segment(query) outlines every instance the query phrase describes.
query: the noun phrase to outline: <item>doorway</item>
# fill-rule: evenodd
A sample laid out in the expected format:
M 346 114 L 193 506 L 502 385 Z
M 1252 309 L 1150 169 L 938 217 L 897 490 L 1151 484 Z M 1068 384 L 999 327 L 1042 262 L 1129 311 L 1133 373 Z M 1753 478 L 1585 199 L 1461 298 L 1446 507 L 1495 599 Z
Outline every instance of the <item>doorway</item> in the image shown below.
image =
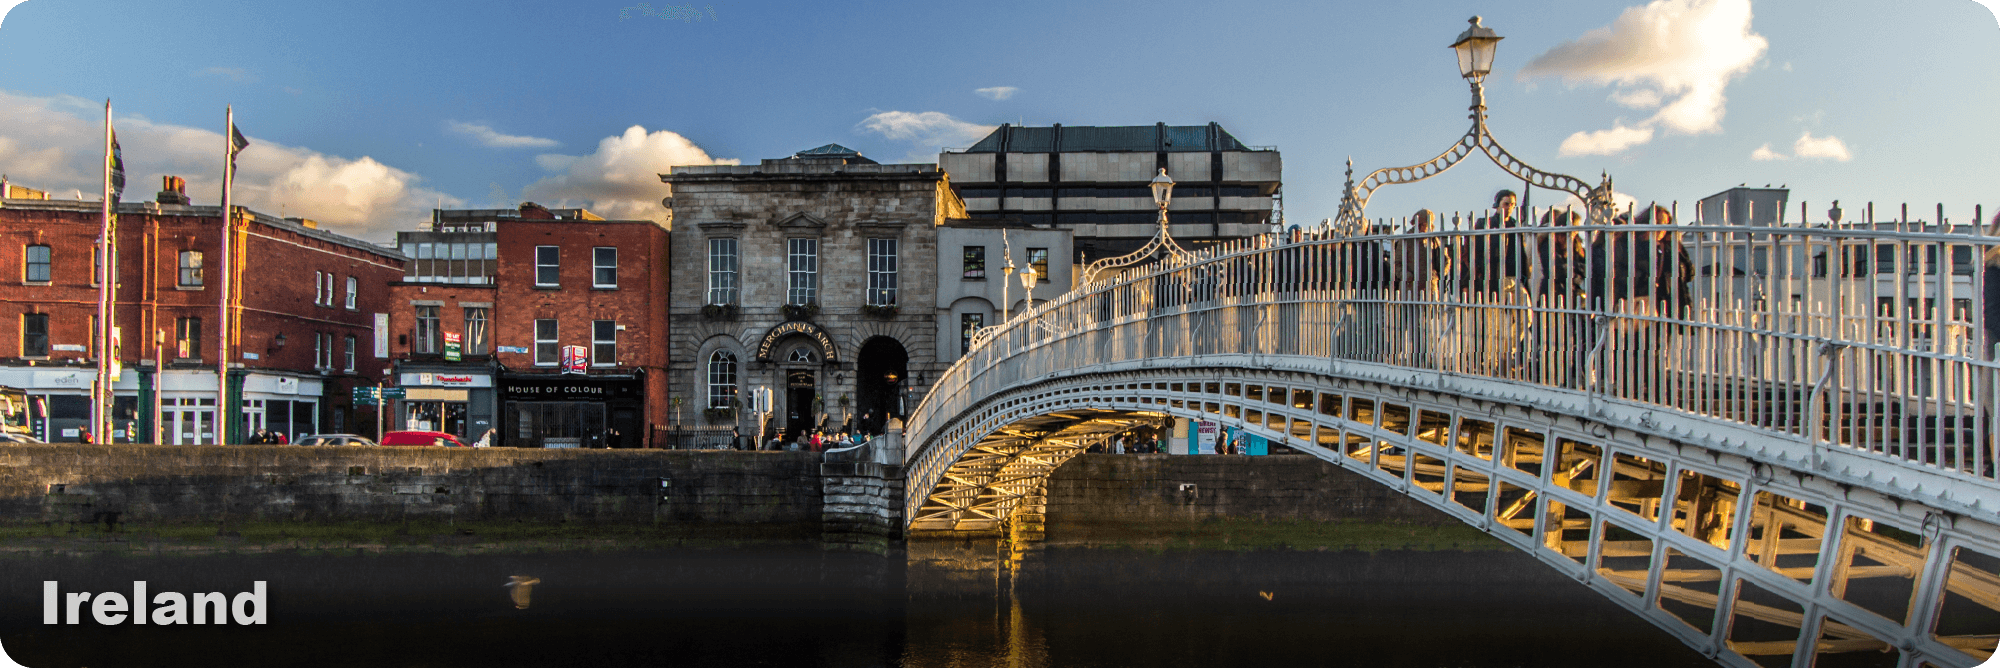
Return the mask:
M 888 416 L 904 417 L 909 406 L 905 406 L 901 392 L 907 381 L 907 353 L 904 347 L 893 338 L 878 336 L 865 341 L 857 358 L 857 408 L 864 417 L 856 423 L 870 434 L 878 434 L 884 431 Z
M 798 435 L 809 430 L 815 426 L 814 405 L 817 396 L 815 375 L 809 371 L 789 371 L 786 376 L 786 402 L 787 418 L 785 430 L 786 442 L 794 441 Z
M 214 398 L 181 398 L 163 400 L 161 414 L 162 431 L 168 444 L 179 445 L 203 445 L 216 444 Z

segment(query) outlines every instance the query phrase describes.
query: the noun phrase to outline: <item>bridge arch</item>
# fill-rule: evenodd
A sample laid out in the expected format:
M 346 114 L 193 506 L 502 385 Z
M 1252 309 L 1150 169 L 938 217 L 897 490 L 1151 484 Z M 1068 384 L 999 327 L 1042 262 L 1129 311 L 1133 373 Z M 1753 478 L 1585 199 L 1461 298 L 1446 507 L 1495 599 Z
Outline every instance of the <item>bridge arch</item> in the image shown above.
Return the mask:
M 1359 238 L 1318 238 L 1281 246 L 1240 245 L 1122 273 L 1044 304 L 981 336 L 909 420 L 905 520 L 913 528 L 979 527 L 1037 503 L 1044 478 L 1096 437 L 1169 416 L 1227 422 L 1368 476 L 1494 535 L 1587 585 L 1727 665 L 1809 665 L 1819 653 L 1887 652 L 1905 665 L 1971 665 L 1990 652 L 2000 630 L 2000 491 L 1991 471 L 1995 365 L 1954 340 L 1948 348 L 1851 326 L 1833 305 L 1824 320 L 1753 315 L 1725 297 L 1756 276 L 1730 267 L 1730 238 L 1796 244 L 1800 252 L 1873 242 L 1882 232 L 1629 227 L 1633 233 L 1680 232 L 1715 249 L 1691 307 L 1677 312 L 1514 285 L 1503 293 L 1478 293 L 1478 276 L 1392 282 L 1330 270 L 1367 264 L 1418 237 L 1430 242 L 1419 253 L 1466 246 L 1469 237 L 1506 237 L 1528 249 L 1573 231 L 1526 228 Z M 1874 287 L 1805 286 L 1872 312 Z M 1925 243 L 1970 247 L 1977 258 L 1993 239 L 1925 237 Z M 1962 335 L 1978 323 L 1947 323 L 1926 331 Z M 1920 370 L 1906 378 L 1882 375 L 1885 368 Z M 1863 340 L 1829 338 L 1865 331 Z

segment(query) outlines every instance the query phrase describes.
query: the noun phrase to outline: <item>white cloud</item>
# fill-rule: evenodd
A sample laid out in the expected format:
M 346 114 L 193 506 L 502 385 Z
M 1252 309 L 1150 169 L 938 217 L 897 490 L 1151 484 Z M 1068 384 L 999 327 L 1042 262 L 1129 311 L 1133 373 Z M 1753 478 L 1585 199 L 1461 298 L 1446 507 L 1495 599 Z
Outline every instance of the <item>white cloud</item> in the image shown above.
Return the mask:
M 1680 135 L 1719 132 L 1726 105 L 1724 90 L 1731 80 L 1749 71 L 1767 51 L 1769 41 L 1752 31 L 1750 0 L 1657 0 L 1643 6 L 1627 8 L 1611 25 L 1591 30 L 1534 58 L 1520 72 L 1520 77 L 1558 76 L 1569 84 L 1617 85 L 1612 100 L 1626 106 L 1645 108 L 1660 106 L 1659 111 L 1632 128 L 1649 131 L 1657 125 Z M 1567 147 L 1585 133 L 1577 133 L 1563 143 Z M 1650 133 L 1642 140 L 1625 144 L 1620 149 L 1652 139 Z
M 4 20 L 7 14 L 14 8 L 25 0 L 0 0 L 0 25 L 4 25 Z
M 558 173 L 535 182 L 523 190 L 524 197 L 550 207 L 583 207 L 607 218 L 666 221 L 668 213 L 660 201 L 671 193 L 658 176 L 676 166 L 723 164 L 741 164 L 735 159 L 715 159 L 680 134 L 664 130 L 649 132 L 641 126 L 633 125 L 622 134 L 601 139 L 595 152 L 581 156 L 546 154 L 537 156 L 536 163 L 546 170 Z
M 428 210 L 440 200 L 449 205 L 460 205 L 460 200 L 420 186 L 421 177 L 365 157 L 347 158 L 280 144 L 256 135 L 254 120 L 249 120 L 247 134 L 252 143 L 239 157 L 233 202 L 272 215 L 301 216 L 318 220 L 332 231 L 379 241 L 428 217 Z M 0 169 L 16 184 L 62 193 L 77 190 L 95 194 L 101 190 L 102 103 L 66 96 L 43 98 L 0 92 L 0 118 L 14 119 L 0 128 Z M 219 203 L 222 137 L 212 130 L 157 123 L 138 116 L 120 114 L 115 121 L 128 173 L 125 201 L 151 201 L 163 174 L 187 178 L 188 193 L 199 205 Z
M 451 132 L 469 137 L 486 147 L 497 148 L 550 148 L 560 144 L 552 139 L 520 135 L 509 135 L 498 132 L 489 125 L 455 121 L 447 121 L 447 129 Z
M 1650 127 L 1631 128 L 1617 122 L 1612 129 L 1589 132 L 1577 132 L 1565 139 L 1558 148 L 1561 156 L 1593 155 L 1611 155 L 1622 151 L 1631 146 L 1648 142 L 1654 137 L 1654 130 Z
M 1851 155 L 1843 141 L 1836 137 L 1831 136 L 1823 137 L 1814 137 L 1807 130 L 1794 144 L 1794 153 L 1801 158 L 1829 159 L 1844 162 L 1851 160 Z
M 259 81 L 257 77 L 244 68 L 238 67 L 225 67 L 215 66 L 194 72 L 198 76 L 216 76 L 225 77 L 240 83 L 249 83 Z
M 906 160 L 917 162 L 935 161 L 936 149 L 967 146 L 990 134 L 996 127 L 961 121 L 941 112 L 919 112 L 887 111 L 871 115 L 858 124 L 861 129 L 878 133 L 889 139 L 912 142 L 916 148 Z
M 1628 211 L 1635 211 L 1638 204 L 1636 197 L 1623 192 L 1613 190 L 1612 199 L 1615 211 L 1622 214 Z M 1565 193 L 1562 200 L 1554 204 L 1555 208 L 1572 210 L 1580 215 L 1587 215 L 1587 208 L 1581 199 L 1572 194 Z M 1539 211 L 1544 211 L 1542 205 L 1535 203 L 1535 208 Z M 1538 191 L 1538 195 L 1545 191 Z
M 1001 86 L 997 87 L 992 87 L 975 89 L 975 94 L 995 100 L 1005 100 L 1009 98 L 1018 91 L 1018 88 L 1009 86 Z
M 1749 158 L 1758 161 L 1764 161 L 1785 160 L 1790 157 L 1776 152 L 1771 149 L 1771 144 L 1767 142 L 1753 151 Z

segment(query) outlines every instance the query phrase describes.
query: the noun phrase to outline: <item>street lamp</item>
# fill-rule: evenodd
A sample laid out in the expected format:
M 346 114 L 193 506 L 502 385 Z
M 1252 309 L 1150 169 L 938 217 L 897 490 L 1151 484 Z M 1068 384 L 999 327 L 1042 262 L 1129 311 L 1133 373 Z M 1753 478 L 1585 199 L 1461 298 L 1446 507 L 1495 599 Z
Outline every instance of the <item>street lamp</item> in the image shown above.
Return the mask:
M 1471 89 L 1471 126 L 1461 138 L 1436 157 L 1421 164 L 1377 169 L 1358 183 L 1354 180 L 1351 158 L 1348 163 L 1346 186 L 1335 228 L 1343 233 L 1365 232 L 1365 208 L 1374 191 L 1385 185 L 1417 182 L 1443 173 L 1474 152 L 1483 153 L 1505 172 L 1523 181 L 1524 192 L 1533 187 L 1566 192 L 1585 202 L 1591 222 L 1607 221 L 1612 211 L 1612 182 L 1607 173 L 1596 187 L 1572 176 L 1539 170 L 1508 152 L 1491 133 L 1487 125 L 1483 80 L 1492 71 L 1498 42 L 1504 38 L 1481 24 L 1482 18 L 1474 15 L 1469 21 L 1470 25 L 1450 46 L 1455 52 L 1460 73 Z
M 1175 183 L 1167 174 L 1165 169 L 1161 168 L 1158 175 L 1151 181 L 1149 186 L 1159 211 L 1159 223 L 1162 229 L 1166 228 L 1168 220 L 1167 213 L 1171 198 L 1171 193 Z
M 1037 280 L 1038 274 L 1033 264 L 1031 263 L 1021 271 L 1019 277 L 1024 290 L 1024 313 L 1031 309 L 1032 305 L 1032 290 Z
M 1477 15 L 1469 19 L 1470 27 L 1459 35 L 1457 39 L 1450 47 L 1456 51 L 1461 76 L 1479 83 L 1491 71 L 1498 42 L 1504 38 L 1498 35 L 1491 29 L 1481 25 L 1482 18 Z

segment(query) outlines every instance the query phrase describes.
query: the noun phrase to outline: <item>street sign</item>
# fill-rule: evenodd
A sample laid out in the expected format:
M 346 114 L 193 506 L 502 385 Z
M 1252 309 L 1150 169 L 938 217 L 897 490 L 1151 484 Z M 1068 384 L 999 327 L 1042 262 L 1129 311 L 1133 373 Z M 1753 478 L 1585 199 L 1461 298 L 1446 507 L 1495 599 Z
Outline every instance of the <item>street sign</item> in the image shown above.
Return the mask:
M 377 400 L 372 396 L 358 396 L 353 399 L 353 406 L 374 406 L 378 405 Z
M 462 361 L 462 335 L 455 332 L 443 332 L 444 346 L 444 357 L 445 361 L 454 362 Z
M 385 387 L 380 389 L 380 396 L 384 398 L 404 398 L 406 395 L 406 389 L 401 387 Z
M 353 397 L 358 400 L 365 398 L 374 399 L 377 395 L 379 388 L 372 386 L 367 386 L 363 387 L 354 387 L 352 390 Z

